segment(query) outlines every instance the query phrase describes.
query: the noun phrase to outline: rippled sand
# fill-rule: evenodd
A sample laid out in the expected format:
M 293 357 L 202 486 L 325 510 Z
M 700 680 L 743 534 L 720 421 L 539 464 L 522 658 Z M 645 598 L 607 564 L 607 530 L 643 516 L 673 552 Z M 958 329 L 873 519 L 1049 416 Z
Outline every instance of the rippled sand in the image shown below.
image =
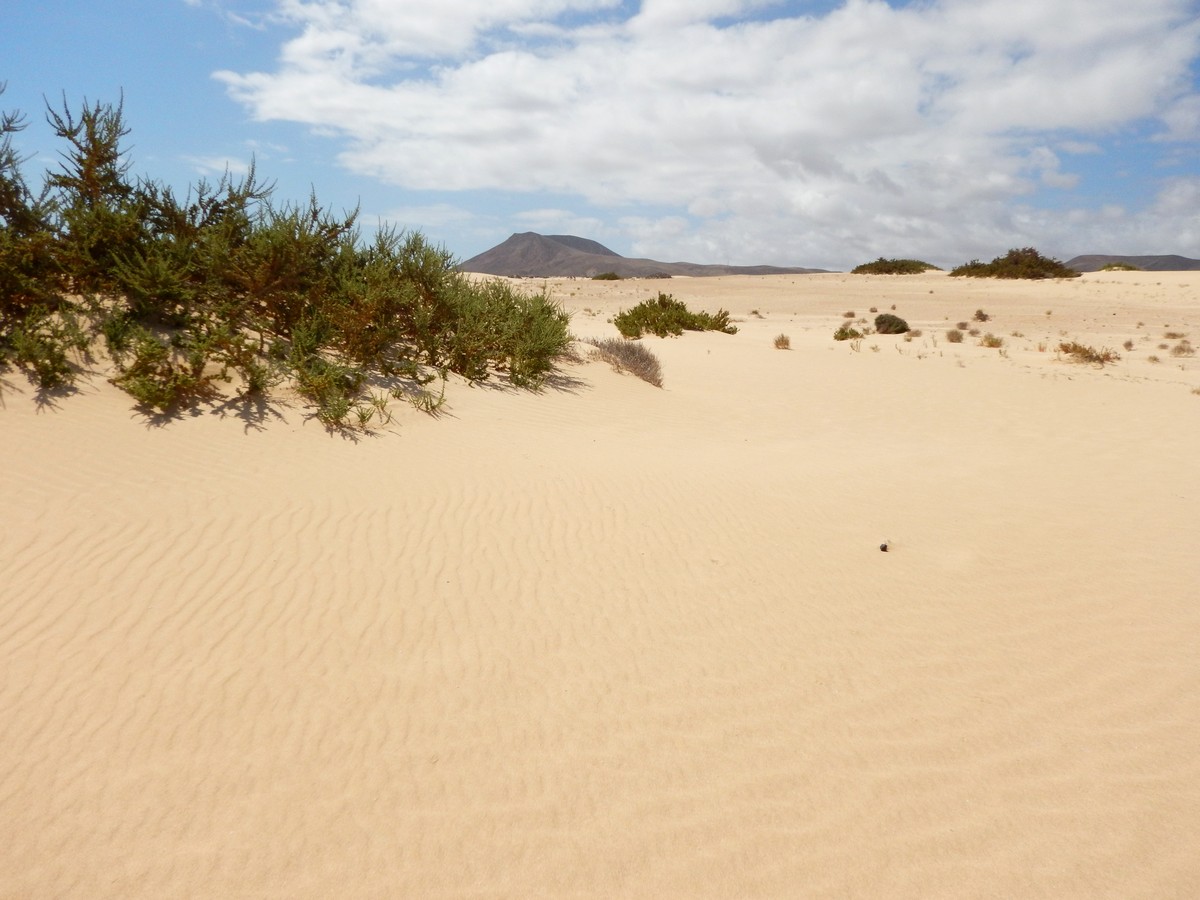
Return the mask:
M 440 420 L 398 407 L 392 425 L 356 441 L 328 435 L 284 395 L 258 407 L 212 406 L 159 427 L 100 377 L 46 409 L 19 375 L 2 375 L 0 510 L 0 897 L 1200 897 L 1200 437 L 1200 360 L 1157 348 L 1168 329 L 1200 339 L 1200 273 L 1146 273 L 1032 284 L 833 275 L 608 282 L 549 281 L 581 337 L 615 335 L 609 316 L 663 289 L 697 308 L 732 310 L 740 332 L 645 340 L 664 363 L 661 391 L 592 359 L 569 363 L 541 396 L 453 383 Z M 857 348 L 830 339 L 843 314 L 894 305 L 922 337 L 868 337 Z M 944 331 L 980 307 L 1005 350 L 946 343 Z M 1055 359 L 1060 339 L 1119 349 L 1123 360 L 1100 370 Z

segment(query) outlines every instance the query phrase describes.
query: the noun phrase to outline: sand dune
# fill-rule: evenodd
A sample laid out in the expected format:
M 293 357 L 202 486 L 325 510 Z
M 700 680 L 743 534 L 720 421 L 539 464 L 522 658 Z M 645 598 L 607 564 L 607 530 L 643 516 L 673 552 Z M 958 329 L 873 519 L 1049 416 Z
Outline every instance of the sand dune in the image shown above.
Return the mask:
M 1070 282 L 1019 284 L 924 277 L 793 276 L 606 282 L 551 280 L 581 336 L 612 336 L 611 314 L 666 289 L 695 308 L 730 308 L 741 331 L 644 340 L 664 362 L 664 390 L 582 358 L 538 396 L 455 383 L 440 420 L 402 409 L 390 427 L 356 441 L 329 435 L 284 396 L 259 409 L 209 408 L 156 427 L 100 378 L 50 408 L 39 408 L 22 377 L 3 375 L 0 621 L 0 897 L 1200 897 L 1195 835 L 1200 829 L 1200 554 L 1200 361 L 1158 348 L 1165 330 L 1200 336 L 1200 279 L 1193 273 L 1094 273 Z M 869 336 L 857 347 L 830 339 L 844 312 L 894 305 L 922 337 Z M 945 342 L 944 331 L 980 307 L 1005 351 Z M 1065 339 L 1120 349 L 1122 360 L 1100 369 L 1055 359 Z

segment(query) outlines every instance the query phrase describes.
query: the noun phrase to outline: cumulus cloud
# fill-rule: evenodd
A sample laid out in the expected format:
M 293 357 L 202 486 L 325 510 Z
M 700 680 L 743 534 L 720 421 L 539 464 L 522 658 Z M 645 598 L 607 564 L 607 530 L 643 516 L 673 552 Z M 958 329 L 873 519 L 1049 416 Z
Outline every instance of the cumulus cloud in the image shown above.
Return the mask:
M 540 193 L 578 197 L 591 208 L 573 219 L 620 228 L 638 254 L 686 258 L 841 264 L 868 254 L 920 253 L 954 259 L 1046 238 L 1067 240 L 1066 249 L 1086 249 L 1071 213 L 1087 201 L 1049 202 L 1044 197 L 1076 188 L 1073 156 L 1104 153 L 1104 142 L 1126 129 L 1149 127 L 1165 141 L 1195 139 L 1200 101 L 1189 71 L 1200 49 L 1200 25 L 1188 0 L 1059 0 L 947 0 L 903 6 L 871 0 L 850 0 L 825 12 L 797 15 L 793 4 L 756 0 L 443 0 L 438 4 L 398 4 L 380 0 L 278 0 L 278 12 L 293 28 L 274 72 L 216 73 L 231 94 L 260 119 L 304 123 L 341 141 L 340 164 L 363 175 L 412 190 L 529 192 L 536 209 Z

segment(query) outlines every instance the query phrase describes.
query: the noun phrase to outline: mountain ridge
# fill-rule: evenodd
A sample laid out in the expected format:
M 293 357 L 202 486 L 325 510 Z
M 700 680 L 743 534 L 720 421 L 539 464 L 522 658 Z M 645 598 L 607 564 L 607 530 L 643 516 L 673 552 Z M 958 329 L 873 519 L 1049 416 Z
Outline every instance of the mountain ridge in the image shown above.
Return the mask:
M 1063 265 L 1081 272 L 1098 271 L 1106 265 L 1124 263 L 1146 271 L 1189 271 L 1200 270 L 1200 260 L 1176 255 L 1125 255 L 1103 254 L 1088 254 L 1076 256 Z
M 623 277 L 712 276 L 742 274 L 802 274 L 828 271 L 823 269 L 796 267 L 715 265 L 684 262 L 663 262 L 642 258 L 626 258 L 595 241 L 571 235 L 542 235 L 534 232 L 512 234 L 506 241 L 459 264 L 461 271 L 513 277 L 590 277 L 610 273 Z

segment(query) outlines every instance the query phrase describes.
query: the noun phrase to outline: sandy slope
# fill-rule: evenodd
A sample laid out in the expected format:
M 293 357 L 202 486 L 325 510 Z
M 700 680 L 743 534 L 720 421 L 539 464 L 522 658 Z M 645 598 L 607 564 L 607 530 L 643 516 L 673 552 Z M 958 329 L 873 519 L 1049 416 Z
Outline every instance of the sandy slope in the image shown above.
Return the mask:
M 549 283 L 573 312 L 578 335 L 614 335 L 610 314 L 664 289 L 695 307 L 731 309 L 742 331 L 647 341 L 664 362 L 663 391 L 595 362 L 572 363 L 542 396 L 455 385 L 441 420 L 402 410 L 391 427 L 356 442 L 328 435 L 283 399 L 259 408 L 212 408 L 157 427 L 99 378 L 51 408 L 38 408 L 23 377 L 3 375 L 0 585 L 0 897 L 1194 897 L 1200 895 L 1200 552 L 1200 361 L 1157 349 L 1166 329 L 1200 338 L 1200 273 L 1150 273 L 1035 284 L 834 276 Z M 923 337 L 868 337 L 856 348 L 830 340 L 845 311 L 895 305 Z M 1133 350 L 1103 370 L 1056 361 L 1053 347 L 1063 338 Z M 983 307 L 1007 355 L 942 335 Z

